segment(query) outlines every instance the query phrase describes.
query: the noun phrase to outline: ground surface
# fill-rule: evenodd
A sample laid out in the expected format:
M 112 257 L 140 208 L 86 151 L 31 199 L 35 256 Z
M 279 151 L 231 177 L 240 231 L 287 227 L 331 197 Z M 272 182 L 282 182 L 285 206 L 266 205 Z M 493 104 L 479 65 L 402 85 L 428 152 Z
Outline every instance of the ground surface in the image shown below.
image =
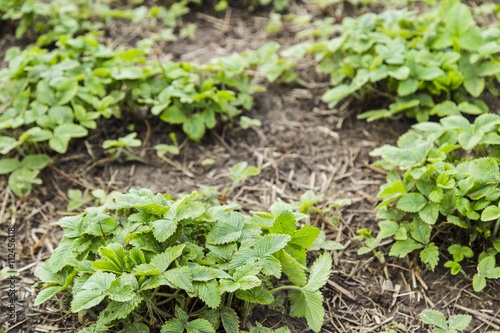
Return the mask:
M 246 210 L 266 210 L 272 202 L 297 200 L 307 189 L 324 196 L 321 207 L 328 207 L 337 199 L 351 199 L 352 205 L 327 213 L 327 219 L 317 215 L 314 222 L 327 232 L 328 237 L 345 245 L 346 250 L 333 252 L 334 270 L 324 291 L 327 314 L 323 332 L 377 332 L 387 330 L 401 323 L 399 332 L 431 332 L 419 323 L 417 316 L 423 309 L 434 308 L 447 314 L 468 313 L 474 316 L 470 332 L 484 332 L 500 328 L 500 283 L 491 281 L 483 293 L 473 293 L 470 279 L 462 276 L 451 277 L 447 271 L 421 272 L 414 262 L 390 260 L 386 266 L 372 256 L 357 257 L 359 245 L 354 239 L 359 228 L 377 229 L 374 210 L 377 201 L 376 194 L 385 177 L 383 173 L 369 165 L 373 161 L 368 152 L 385 143 L 392 143 L 410 127 L 411 121 L 402 119 L 369 123 L 356 119 L 356 114 L 367 105 L 343 104 L 332 111 L 319 101 L 323 90 L 274 85 L 256 97 L 255 106 L 246 114 L 263 122 L 260 128 L 244 130 L 226 125 L 209 134 L 199 143 L 188 142 L 177 129 L 143 119 L 131 119 L 145 145 L 134 151 L 145 163 L 111 163 L 100 147 L 104 139 L 115 138 L 126 133 L 124 122 L 109 121 L 84 140 L 74 142 L 72 153 L 59 158 L 53 167 L 43 173 L 44 187 L 37 187 L 31 196 L 21 201 L 6 189 L 5 178 L 0 178 L 0 225 L 14 224 L 17 230 L 19 284 L 18 323 L 7 332 L 76 332 L 81 325 L 78 317 L 60 308 L 66 300 L 52 301 L 41 307 L 32 307 L 37 289 L 33 272 L 35 266 L 49 257 L 63 233 L 54 224 L 66 211 L 68 189 L 75 188 L 87 191 L 98 188 L 111 192 L 143 187 L 173 194 L 191 192 L 202 186 L 217 186 L 219 190 L 231 185 L 229 168 L 242 160 L 263 169 L 261 174 L 248 180 L 229 194 L 228 199 L 236 201 Z M 197 41 L 185 41 L 162 47 L 154 54 L 161 57 L 203 62 L 211 58 L 255 48 L 273 38 L 283 44 L 294 42 L 287 33 L 272 37 L 260 29 L 267 20 L 266 11 L 252 15 L 240 10 L 232 10 L 231 15 L 215 17 L 204 14 L 191 15 L 189 19 L 199 25 Z M 287 324 L 293 332 L 306 332 L 304 323 L 268 309 L 260 309 L 252 319 Z M 173 130 L 177 131 L 182 147 L 180 155 L 163 160 L 157 157 L 152 147 L 156 144 L 169 141 L 168 134 Z M 110 40 L 116 41 L 120 33 L 127 35 L 122 26 L 110 32 Z M 13 37 L 7 34 L 2 41 L 2 53 Z M 340 222 L 334 226 L 328 222 L 332 216 L 340 216 Z M 207 158 L 215 159 L 214 165 L 204 166 L 200 163 Z M 6 232 L 2 227 L 0 238 L 5 243 Z M 0 253 L 0 260 L 4 261 L 4 253 Z M 2 323 L 6 312 L 2 311 Z

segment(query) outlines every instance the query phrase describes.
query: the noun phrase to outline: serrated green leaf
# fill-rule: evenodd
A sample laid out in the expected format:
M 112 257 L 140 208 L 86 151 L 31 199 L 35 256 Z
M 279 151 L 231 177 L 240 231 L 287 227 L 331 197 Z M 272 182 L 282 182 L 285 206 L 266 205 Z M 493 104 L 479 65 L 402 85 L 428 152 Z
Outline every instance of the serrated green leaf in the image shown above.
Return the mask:
M 21 167 L 21 163 L 18 159 L 14 158 L 4 158 L 0 160 L 0 174 L 8 174 Z
M 274 302 L 274 297 L 272 293 L 268 290 L 264 289 L 260 286 L 249 290 L 238 290 L 235 294 L 238 298 L 250 303 L 256 303 L 266 305 L 268 305 Z
M 331 273 L 332 263 L 332 259 L 329 253 L 324 253 L 318 257 L 311 267 L 310 272 L 309 278 L 308 282 L 304 288 L 304 290 L 313 291 L 318 290 L 325 285 Z
M 459 331 L 465 330 L 471 321 L 472 320 L 472 316 L 459 314 L 460 315 L 454 315 L 450 316 L 448 320 L 448 324 L 450 329 L 461 330 Z
M 422 244 L 417 242 L 412 239 L 409 238 L 405 240 L 399 240 L 394 243 L 388 255 L 395 256 L 402 258 L 406 257 L 407 255 L 415 250 L 423 248 Z
M 138 67 L 129 66 L 129 67 L 113 67 L 110 74 L 113 79 L 118 80 L 135 80 L 145 78 L 145 76 L 144 72 L 142 68 Z
M 155 221 L 154 221 L 152 225 L 153 225 L 153 234 L 155 237 L 159 242 L 163 242 L 165 241 L 174 234 L 177 229 L 178 225 L 178 222 L 174 220 L 170 219 L 159 219 Z
M 255 261 L 257 260 L 252 260 L 248 262 L 241 266 L 237 267 L 233 274 L 233 277 L 235 281 L 237 281 L 243 277 L 245 276 L 252 275 L 254 276 L 258 274 L 262 268 L 262 265 L 260 265 Z
M 230 212 L 223 215 L 216 223 L 213 229 L 208 233 L 207 238 L 208 243 L 217 245 L 221 244 L 225 244 L 237 241 L 241 237 L 243 228 L 245 221 L 244 217 L 240 214 L 234 212 Z
M 66 266 L 68 258 L 74 258 L 73 248 L 73 244 L 67 241 L 65 242 L 61 241 L 59 245 L 54 251 L 51 256 L 47 261 L 47 266 L 50 271 L 54 273 L 57 273 L 62 270 L 64 266 Z
M 17 140 L 11 137 L 5 136 L 0 136 L 0 154 L 5 155 L 20 144 Z M 19 140 L 20 140 L 22 143 L 24 138 L 21 136 Z M 50 133 L 49 136 L 50 138 Z
M 448 324 L 445 316 L 440 312 L 436 310 L 425 310 L 421 312 L 420 316 L 420 320 L 424 323 L 429 325 L 433 325 L 443 329 L 448 329 Z
M 36 266 L 34 273 L 35 276 L 42 281 L 47 283 L 64 284 L 65 276 L 67 274 L 63 274 L 59 273 L 57 274 L 50 271 L 46 262 L 42 262 Z
M 484 276 L 477 274 L 476 273 L 473 277 L 473 287 L 474 291 L 478 292 L 483 290 L 486 286 L 486 279 Z
M 209 281 L 216 278 L 217 277 L 217 273 L 211 268 L 206 266 L 204 266 L 197 264 L 190 264 L 189 267 L 191 271 L 191 276 L 193 281 Z
M 45 302 L 61 291 L 61 286 L 50 286 L 46 288 L 41 290 L 36 297 L 34 302 L 34 306 L 37 306 Z
M 454 261 L 447 261 L 444 265 L 444 267 L 450 268 L 450 271 L 452 275 L 456 275 L 460 272 L 462 268 L 460 264 Z
M 184 132 L 188 135 L 190 139 L 196 142 L 200 140 L 204 135 L 205 133 L 205 124 L 201 114 L 197 113 L 193 115 L 185 119 L 185 120 L 182 127 Z
M 215 329 L 214 329 L 209 321 L 201 318 L 188 322 L 186 326 L 186 332 L 189 333 L 216 333 Z
M 165 272 L 172 262 L 180 256 L 181 256 L 186 245 L 178 245 L 167 248 L 164 252 L 154 256 L 149 263 L 157 267 L 160 272 Z
M 85 282 L 79 291 L 75 294 L 71 303 L 71 312 L 78 312 L 85 309 L 88 309 L 97 305 L 104 299 L 108 290 L 116 275 L 111 273 L 96 272 Z
M 458 244 L 454 244 L 449 247 L 448 248 L 448 252 L 453 255 L 453 257 L 454 261 L 459 262 L 463 260 L 465 258 L 472 258 L 474 254 L 471 248 L 467 246 L 462 246 Z
M 290 311 L 290 315 L 293 317 L 305 317 L 309 328 L 315 332 L 320 332 L 323 322 L 324 316 L 323 297 L 320 291 L 301 290 L 301 291 L 294 290 L 289 291 Z
M 13 171 L 8 180 L 8 184 L 10 188 L 15 195 L 20 197 L 26 195 L 30 193 L 32 188 L 32 184 L 40 184 L 43 182 L 37 177 L 40 171 L 36 170 L 31 170 L 24 168 L 20 168 L 22 169 L 17 169 Z
M 345 84 L 341 84 L 332 89 L 328 90 L 322 97 L 322 101 L 328 104 L 328 107 L 331 108 L 335 107 L 339 102 L 353 93 L 356 89 L 351 86 Z
M 388 220 L 384 221 L 382 221 L 378 223 L 378 224 L 380 231 L 378 235 L 379 238 L 383 239 L 394 235 L 398 232 L 399 228 L 399 224 L 396 222 Z
M 299 229 L 294 233 L 290 242 L 290 244 L 297 245 L 305 249 L 309 248 L 315 241 L 318 237 L 320 233 L 320 229 L 312 226 L 307 225 Z
M 136 322 L 129 325 L 125 326 L 123 331 L 119 332 L 122 333 L 150 333 L 150 329 L 149 328 L 146 324 L 138 322 Z
M 467 91 L 474 97 L 478 97 L 483 91 L 485 87 L 485 79 L 478 75 L 477 70 L 470 62 L 469 57 L 465 56 L 462 56 L 459 61 L 459 65 L 464 77 L 464 86 Z
M 61 82 L 56 86 L 56 90 L 55 99 L 57 105 L 64 105 L 68 103 L 76 96 L 78 88 L 78 83 L 76 79 L 74 78 L 69 78 Z
M 254 249 L 257 256 L 262 257 L 269 256 L 285 247 L 292 238 L 288 235 L 284 234 L 269 234 L 260 238 L 255 244 Z
M 282 270 L 287 276 L 290 281 L 295 285 L 303 287 L 307 282 L 307 278 L 305 272 L 305 267 L 297 261 L 294 257 L 288 254 L 285 250 L 281 250 L 275 254 L 276 257 L 280 262 L 282 266 Z
M 418 88 L 419 84 L 419 80 L 412 78 L 406 78 L 408 79 L 402 81 L 399 83 L 397 92 L 399 96 L 407 96 L 412 94 L 416 92 Z
M 211 280 L 206 282 L 193 282 L 194 288 L 199 298 L 206 304 L 211 308 L 216 308 L 220 305 L 221 301 L 221 297 L 219 289 L 219 283 L 215 280 Z
M 248 290 L 259 286 L 263 283 L 262 282 L 257 276 L 253 276 L 249 275 L 241 278 L 236 282 L 238 282 L 240 286 L 239 289 L 242 290 Z
M 122 283 L 122 277 L 118 277 L 118 278 L 114 280 L 111 284 L 109 288 L 108 295 L 111 300 L 119 302 L 127 302 L 133 299 L 136 295 L 133 286 L 130 284 L 125 284 L 124 281 Z
M 470 175 L 472 178 L 483 181 L 488 182 L 492 182 L 496 181 L 500 178 L 500 174 L 498 162 L 492 158 L 479 158 L 470 161 L 459 164 L 456 168 L 456 172 L 458 173 Z
M 293 235 L 296 230 L 296 220 L 293 214 L 289 211 L 283 211 L 275 220 L 273 226 L 270 230 L 271 233 L 283 234 L 287 234 L 293 236 Z
M 220 318 L 223 326 L 226 332 L 231 332 L 238 333 L 239 331 L 239 322 L 237 313 L 233 309 L 226 306 L 220 308 Z
M 488 221 L 495 220 L 500 218 L 500 207 L 496 206 L 487 206 L 483 211 L 481 215 L 481 221 Z
M 49 146 L 55 151 L 63 155 L 67 151 L 69 142 L 72 138 L 80 137 L 84 137 L 88 135 L 88 131 L 83 126 L 75 124 L 69 123 L 63 123 L 55 128 L 52 136 L 49 141 Z
M 200 217 L 206 211 L 204 204 L 200 202 L 187 200 L 185 198 L 178 207 L 175 217 L 176 221 L 181 221 L 185 220 L 196 219 Z M 189 199 L 192 196 L 185 197 Z M 174 210 L 171 211 L 174 212 Z
M 219 281 L 220 285 L 220 292 L 223 293 L 232 293 L 240 289 L 241 285 L 237 282 L 233 281 L 229 279 L 222 279 Z
M 182 322 L 178 319 L 174 318 L 175 319 L 168 320 L 162 327 L 160 332 L 163 333 L 183 333 L 184 331 L 184 326 Z
M 432 271 L 434 271 L 434 270 L 437 265 L 439 261 L 439 250 L 437 246 L 433 243 L 429 243 L 420 253 L 420 257 L 423 263 L 425 263 L 428 269 Z
M 154 265 L 150 264 L 142 264 L 135 266 L 132 271 L 133 274 L 137 276 L 157 276 L 161 274 L 160 270 Z M 101 266 L 95 266 L 96 263 L 91 264 L 97 268 Z
M 98 323 L 104 325 L 108 324 L 118 319 L 123 319 L 127 317 L 133 311 L 138 307 L 143 300 L 142 296 L 134 295 L 133 298 L 125 302 L 115 301 L 111 301 L 104 310 L 99 313 Z
M 401 196 L 396 206 L 399 210 L 406 212 L 416 213 L 423 209 L 427 204 L 427 200 L 422 194 L 418 193 L 408 193 Z
M 175 287 L 186 291 L 190 293 L 194 293 L 195 291 L 192 281 L 191 271 L 187 266 L 171 269 L 163 273 L 162 276 L 171 284 Z
M 425 205 L 425 207 L 418 212 L 419 216 L 422 220 L 428 224 L 433 225 L 436 223 L 439 216 L 439 210 L 440 206 L 438 204 L 431 202 L 430 202 Z
M 500 267 L 496 267 L 496 261 L 495 256 L 487 256 L 487 257 L 481 260 L 478 265 L 478 269 L 479 273 L 489 279 L 493 279 L 500 278 Z
M 410 233 L 412 238 L 418 242 L 422 244 L 426 244 L 429 242 L 431 233 L 431 226 L 422 221 L 415 219 L 410 225 Z
M 46 80 L 42 80 L 38 82 L 36 92 L 36 99 L 40 102 L 46 105 L 51 106 L 56 104 L 55 94 L 53 88 L 52 90 Z

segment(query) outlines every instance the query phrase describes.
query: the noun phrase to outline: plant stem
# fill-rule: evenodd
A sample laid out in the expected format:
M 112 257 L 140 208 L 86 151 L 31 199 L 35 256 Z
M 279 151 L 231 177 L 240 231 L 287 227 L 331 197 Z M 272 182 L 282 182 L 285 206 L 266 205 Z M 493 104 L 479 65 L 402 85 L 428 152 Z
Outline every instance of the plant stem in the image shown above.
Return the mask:
M 231 307 L 233 298 L 233 293 L 229 293 L 228 297 L 227 306 L 230 307 Z
M 283 286 L 275 288 L 269 291 L 274 294 L 275 293 L 282 290 L 286 290 L 286 289 L 302 291 L 302 288 L 297 286 L 291 285 L 289 286 Z
M 497 220 L 493 229 L 492 237 L 495 238 L 498 236 L 499 236 L 500 222 L 500 218 L 498 219 Z

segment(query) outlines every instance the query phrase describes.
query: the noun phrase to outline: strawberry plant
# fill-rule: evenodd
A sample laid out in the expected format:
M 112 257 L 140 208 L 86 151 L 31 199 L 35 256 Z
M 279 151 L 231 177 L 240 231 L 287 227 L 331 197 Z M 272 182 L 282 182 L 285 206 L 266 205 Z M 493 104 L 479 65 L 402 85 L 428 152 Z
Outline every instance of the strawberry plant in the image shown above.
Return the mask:
M 427 5 L 435 5 L 437 0 L 314 0 L 311 2 L 318 4 L 322 8 L 326 8 L 330 6 L 348 3 L 354 6 L 381 5 L 386 6 L 406 6 L 421 2 Z
M 100 207 L 88 208 L 83 214 L 61 218 L 59 224 L 65 233 L 58 247 L 47 261 L 37 266 L 35 274 L 44 284 L 35 301 L 36 306 L 64 292 L 71 294 L 71 311 L 97 319 L 79 332 L 106 332 L 111 328 L 140 327 L 140 331 L 182 332 L 186 331 L 215 332 L 220 329 L 229 332 L 239 332 L 254 307 L 272 304 L 279 293 L 287 292 L 291 316 L 305 318 L 309 327 L 316 332 L 320 331 L 324 315 L 322 289 L 330 275 L 332 260 L 328 253 L 321 254 L 309 267 L 307 250 L 318 243 L 319 229 L 307 224 L 297 229 L 297 221 L 307 216 L 301 213 L 292 213 L 286 204 L 271 206 L 271 213 L 254 213 L 251 217 L 235 211 L 235 206 L 210 206 L 202 202 L 196 193 L 173 200 L 168 195 L 156 194 L 144 189 L 116 196 L 112 203 Z
M 334 26 L 333 32 L 338 32 L 334 38 L 320 38 L 317 42 L 310 41 L 299 44 L 288 50 L 287 55 L 301 56 L 307 53 L 312 53 L 319 62 L 318 71 L 329 75 L 333 86 L 323 96 L 323 101 L 333 107 L 346 98 L 354 95 L 358 97 L 373 96 L 386 98 L 388 107 L 363 113 L 359 117 L 373 120 L 403 113 L 420 121 L 425 121 L 432 115 L 442 117 L 452 114 L 464 113 L 477 115 L 489 111 L 480 96 L 487 91 L 497 96 L 498 92 L 497 84 L 500 78 L 500 30 L 497 25 L 489 27 L 479 27 L 473 17 L 469 8 L 457 0 L 446 0 L 439 7 L 420 13 L 406 9 L 400 10 L 388 10 L 379 14 L 367 13 L 357 18 L 346 17 L 340 25 Z
M 92 4 L 85 0 L 73 0 L 69 1 L 57 0 L 0 0 L 0 20 L 16 22 L 16 37 L 37 37 L 38 46 L 48 45 L 59 40 L 63 36 L 76 36 L 92 31 L 102 31 L 109 24 L 112 19 L 128 20 L 134 23 L 141 22 L 154 32 L 149 37 L 155 40 L 176 40 L 173 29 L 180 25 L 180 18 L 190 12 L 189 3 L 199 3 L 199 0 L 187 0 L 172 2 L 167 8 L 164 4 L 157 6 L 153 6 L 149 8 L 145 6 L 136 6 L 137 2 L 127 1 L 127 7 L 122 9 L 113 8 L 115 0 L 102 0 L 98 3 Z
M 424 310 L 420 315 L 420 320 L 427 325 L 431 325 L 436 326 L 431 333 L 457 333 L 466 329 L 469 325 L 473 316 L 460 314 L 452 315 L 447 319 L 444 314 L 436 310 Z M 497 333 L 500 331 L 489 331 L 485 333 Z
M 28 155 L 20 161 L 16 158 L 6 158 L 0 160 L 0 174 L 9 174 L 8 184 L 13 193 L 19 196 L 25 195 L 31 191 L 32 184 L 40 184 L 43 182 L 38 177 L 40 170 L 44 168 L 53 161 L 49 156 L 42 154 L 37 154 L 35 155 Z
M 378 194 L 382 201 L 377 207 L 380 232 L 376 238 L 367 235 L 366 245 L 360 249 L 360 254 L 372 251 L 379 245 L 382 239 L 390 238 L 394 240 L 389 254 L 398 257 L 405 257 L 414 252 L 418 252 L 420 260 L 432 271 L 437 265 L 441 257 L 440 252 L 441 245 L 448 244 L 448 251 L 452 258 L 445 262 L 444 266 L 449 268 L 454 276 L 463 270 L 461 262 L 466 258 L 477 259 L 477 272 L 473 278 L 473 286 L 476 291 L 482 290 L 486 285 L 487 279 L 500 278 L 500 268 L 496 260 L 500 251 L 500 173 L 499 169 L 500 155 L 500 115 L 485 114 L 476 118 L 472 124 L 463 116 L 449 116 L 441 119 L 440 123 L 421 123 L 414 126 L 412 130 L 400 137 L 396 146 L 385 145 L 373 151 L 370 155 L 382 157 L 375 164 L 389 171 L 387 181 Z
M 276 55 L 278 44 L 269 44 L 256 51 L 217 60 L 202 66 L 186 63 L 170 62 L 163 64 L 146 60 L 144 51 L 138 49 L 112 50 L 100 44 L 92 34 L 75 38 L 62 37 L 53 51 L 32 47 L 22 51 L 15 48 L 9 50 L 6 59 L 10 66 L 0 71 L 0 108 L 5 111 L 0 112 L 0 154 L 5 155 L 15 150 L 30 152 L 36 146 L 41 146 L 60 154 L 65 154 L 72 138 L 86 137 L 89 130 L 95 129 L 100 118 L 121 117 L 124 111 L 141 109 L 147 114 L 139 113 L 139 117 L 149 116 L 158 117 L 163 121 L 172 124 L 180 124 L 190 139 L 198 142 L 208 129 L 214 128 L 218 118 L 224 121 L 231 121 L 245 109 L 251 108 L 253 101 L 253 94 L 263 89 L 248 74 L 248 69 L 254 69 L 269 81 L 273 81 L 282 76 L 293 79 L 290 69 L 292 65 Z
M 277 11 L 282 11 L 287 8 L 289 4 L 287 0 L 244 0 L 242 4 L 245 6 L 248 6 L 249 10 L 253 11 L 258 7 L 271 5 Z M 228 0 L 218 0 L 215 9 L 218 10 L 225 10 L 229 5 Z

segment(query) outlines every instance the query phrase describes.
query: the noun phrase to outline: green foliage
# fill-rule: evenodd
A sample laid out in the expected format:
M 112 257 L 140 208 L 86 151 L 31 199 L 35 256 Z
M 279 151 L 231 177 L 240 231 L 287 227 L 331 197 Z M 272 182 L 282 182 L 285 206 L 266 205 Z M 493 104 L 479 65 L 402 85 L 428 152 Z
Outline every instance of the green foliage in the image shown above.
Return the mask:
M 466 330 L 472 319 L 472 316 L 460 314 L 456 315 L 451 315 L 448 319 L 440 312 L 436 310 L 424 310 L 420 315 L 420 319 L 424 324 L 436 326 L 431 333 L 457 333 Z M 486 333 L 498 333 L 498 331 L 489 331 Z
M 97 204 L 108 204 L 112 202 L 114 197 L 120 193 L 116 191 L 112 191 L 112 192 L 108 194 L 104 190 L 100 189 L 91 190 L 90 195 L 86 193 L 82 193 L 82 191 L 77 189 L 68 189 L 68 195 L 69 201 L 67 207 L 67 211 L 73 211 L 78 209 L 92 201 L 93 201 Z
M 477 115 L 488 111 L 486 106 L 479 97 L 487 90 L 497 96 L 498 90 L 495 85 L 500 79 L 500 63 L 499 52 L 500 30 L 498 26 L 486 27 L 479 27 L 473 17 L 469 8 L 457 0 L 447 0 L 437 7 L 419 13 L 406 9 L 385 11 L 379 14 L 367 13 L 357 18 L 346 17 L 341 24 L 332 28 L 330 34 L 335 34 L 334 38 L 321 38 L 317 41 L 309 41 L 294 46 L 285 53 L 300 57 L 307 53 L 312 53 L 319 62 L 318 71 L 330 75 L 331 83 L 334 87 L 323 94 L 323 101 L 333 107 L 346 98 L 354 95 L 362 98 L 366 96 L 390 96 L 388 108 L 368 111 L 359 116 L 369 120 L 390 117 L 399 113 L 403 113 L 420 121 L 426 121 L 432 114 L 441 117 L 463 113 Z
M 196 0 L 187 0 L 177 1 L 168 6 L 136 6 L 139 2 L 129 1 L 119 9 L 116 8 L 115 0 L 102 0 L 94 4 L 84 0 L 73 0 L 69 1 L 59 0 L 0 0 L 0 20 L 17 22 L 16 37 L 36 37 L 37 45 L 41 46 L 48 45 L 59 40 L 63 36 L 77 36 L 93 31 L 101 31 L 111 24 L 113 20 L 127 20 L 133 23 L 141 22 L 145 26 L 151 29 L 152 33 L 149 38 L 156 41 L 160 40 L 169 41 L 177 39 L 174 32 L 182 17 L 190 12 L 189 3 L 200 3 Z M 185 28 L 179 31 L 180 38 L 187 37 L 193 30 L 190 26 L 190 32 Z
M 102 146 L 106 151 L 109 154 L 115 159 L 119 161 L 143 161 L 138 157 L 131 152 L 130 148 L 136 147 L 140 147 L 142 145 L 142 141 L 140 139 L 136 139 L 137 134 L 138 133 L 134 132 L 129 134 L 124 137 L 119 138 L 115 140 L 105 140 Z
M 167 153 L 169 153 L 173 155 L 178 155 L 180 152 L 180 148 L 179 148 L 176 134 L 173 132 L 169 134 L 169 136 L 173 143 L 173 145 L 163 144 L 159 144 L 155 146 L 156 152 L 157 152 L 157 156 L 161 158 L 162 157 Z
M 273 81 L 282 76 L 292 80 L 293 76 L 289 70 L 294 64 L 286 62 L 276 54 L 279 45 L 275 43 L 265 45 L 259 50 L 216 60 L 204 66 L 196 66 L 190 63 L 179 63 L 171 62 L 160 64 L 146 60 L 144 51 L 138 49 L 112 50 L 99 43 L 93 34 L 75 38 L 61 37 L 56 48 L 50 51 L 36 47 L 31 47 L 23 51 L 14 48 L 8 51 L 6 58 L 10 66 L 0 71 L 0 108 L 4 110 L 0 114 L 0 153 L 5 155 L 16 149 L 25 152 L 31 152 L 34 146 L 47 145 L 50 150 L 60 154 L 66 153 L 72 139 L 87 136 L 89 130 L 96 129 L 101 118 L 122 117 L 123 113 L 138 109 L 147 110 L 149 117 L 159 117 L 162 121 L 172 124 L 179 124 L 190 139 L 198 142 L 208 129 L 214 128 L 218 120 L 231 121 L 245 109 L 252 107 L 254 93 L 262 91 L 262 87 L 252 83 L 247 71 L 251 69 L 262 73 L 268 80 Z M 105 141 L 104 146 L 113 155 L 127 154 L 127 148 L 137 146 L 138 140 L 129 135 L 116 141 Z M 160 146 L 160 152 L 176 152 L 175 148 Z M 245 127 L 259 124 L 249 119 L 242 123 Z
M 238 184 L 242 182 L 246 179 L 253 176 L 259 175 L 261 170 L 258 168 L 254 166 L 248 166 L 248 162 L 239 162 L 231 168 L 231 173 L 230 177 L 234 184 Z
M 457 333 L 466 329 L 473 317 L 469 315 L 452 315 L 447 319 L 441 312 L 434 310 L 424 310 L 420 315 L 420 320 L 424 323 L 430 325 L 436 326 L 432 332 L 435 333 Z
M 250 217 L 235 211 L 229 206 L 209 206 L 202 203 L 196 193 L 174 200 L 167 195 L 156 194 L 144 189 L 117 196 L 113 202 L 100 207 L 88 208 L 82 215 L 65 217 L 58 222 L 65 232 L 59 246 L 47 261 L 37 266 L 35 274 L 44 284 L 35 301 L 36 306 L 68 289 L 72 294 L 71 307 L 72 312 L 98 311 L 97 320 L 80 332 L 104 332 L 119 325 L 146 325 L 158 330 L 158 322 L 164 322 L 160 332 L 213 332 L 222 327 L 229 332 L 238 332 L 241 320 L 237 315 L 237 309 L 250 310 L 258 304 L 266 305 L 274 302 L 274 293 L 287 290 L 291 316 L 305 318 L 312 331 L 320 332 L 324 314 L 321 290 L 331 273 L 332 260 L 330 254 L 321 255 L 307 268 L 307 253 L 320 234 L 320 230 L 309 225 L 297 229 L 297 218 L 281 204 L 273 206 L 270 213 L 255 213 Z M 277 286 L 283 273 L 290 283 Z M 254 332 L 266 332 L 265 328 L 257 328 Z M 175 318 L 167 317 L 175 309 Z M 287 332 L 283 329 L 276 332 Z
M 44 168 L 53 161 L 49 156 L 42 154 L 37 154 L 35 155 L 29 155 L 20 161 L 16 158 L 5 158 L 0 160 L 0 175 L 5 174 L 9 174 L 8 185 L 15 195 L 20 196 L 27 195 L 31 190 L 32 184 L 40 184 L 43 182 L 38 177 L 40 170 Z
M 257 7 L 264 6 L 272 5 L 276 11 L 282 11 L 287 8 L 289 4 L 287 0 L 243 0 L 241 5 L 247 6 L 251 12 L 257 8 Z M 217 10 L 225 10 L 229 5 L 227 0 L 218 0 L 217 4 L 215 8 Z
M 419 251 L 421 261 L 432 271 L 440 259 L 439 248 L 440 235 L 446 235 L 446 241 L 453 240 L 447 251 L 454 257 L 443 265 L 451 269 L 452 274 L 458 274 L 462 269 L 461 263 L 464 259 L 478 258 L 478 272 L 474 277 L 473 287 L 478 292 L 486 286 L 486 279 L 499 278 L 500 267 L 496 267 L 495 257 L 500 252 L 498 247 L 499 227 L 500 173 L 499 168 L 500 154 L 500 115 L 485 114 L 476 118 L 472 124 L 463 116 L 451 116 L 442 118 L 440 123 L 421 123 L 399 138 L 396 146 L 385 145 L 373 151 L 370 155 L 382 157 L 376 164 L 390 171 L 387 181 L 378 194 L 382 201 L 377 208 L 380 232 L 376 238 L 367 235 L 366 246 L 359 250 L 361 254 L 371 251 L 377 247 L 382 239 L 391 238 L 395 241 L 390 250 L 390 255 L 404 257 L 415 251 Z
M 68 190 L 68 197 L 70 200 L 67 206 L 67 210 L 69 211 L 73 211 L 93 200 L 93 197 L 89 195 L 83 195 L 82 191 L 75 189 L 72 189 Z

